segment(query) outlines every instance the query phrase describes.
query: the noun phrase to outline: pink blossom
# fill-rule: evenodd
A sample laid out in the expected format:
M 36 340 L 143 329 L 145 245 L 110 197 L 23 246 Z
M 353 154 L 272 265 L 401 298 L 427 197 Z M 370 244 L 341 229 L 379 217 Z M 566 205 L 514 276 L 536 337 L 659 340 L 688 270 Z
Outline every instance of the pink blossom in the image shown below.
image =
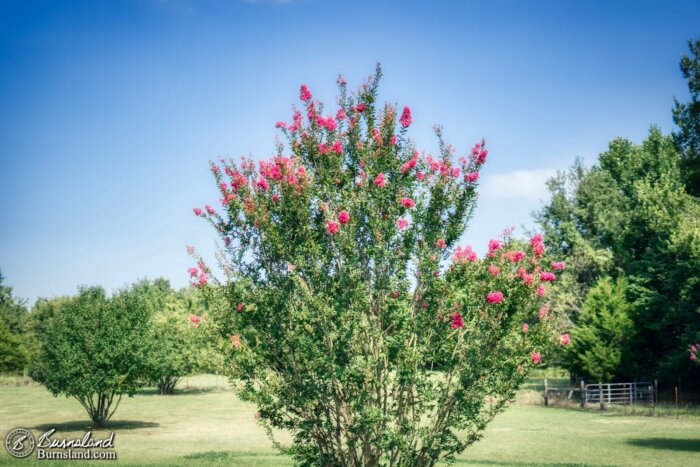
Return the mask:
M 186 248 L 187 253 L 191 255 L 194 254 L 195 250 L 195 248 L 193 246 L 189 245 L 187 245 Z
M 340 141 L 335 141 L 332 146 L 332 151 L 338 154 L 341 154 L 342 152 L 342 145 Z
M 453 254 L 451 258 L 453 262 L 458 262 L 463 264 L 467 262 L 473 262 L 477 260 L 477 255 L 472 248 L 470 244 L 465 247 L 458 246 Z
M 522 330 L 525 334 L 528 331 L 529 327 L 528 323 L 523 323 L 522 326 Z
M 412 117 L 410 108 L 408 106 L 404 106 L 402 114 L 400 118 L 400 122 L 402 126 L 402 127 L 406 128 L 410 126 L 412 122 Z
M 533 247 L 533 251 L 535 255 L 537 258 L 541 258 L 544 252 L 545 248 L 544 244 L 543 243 L 539 243 L 534 246 Z
M 493 264 L 491 264 L 490 266 L 489 264 L 488 270 L 494 277 L 498 275 L 500 271 L 500 268 L 497 266 Z
M 377 186 L 381 187 L 385 187 L 387 183 L 386 179 L 384 174 L 380 172 L 376 177 L 374 180 L 374 184 Z
M 420 180 L 423 180 L 425 178 L 425 174 L 423 172 L 419 171 L 416 174 L 416 178 Z
M 415 203 L 413 199 L 406 197 L 405 197 L 401 199 L 401 203 L 404 207 L 409 208 L 415 207 Z
M 458 313 L 454 313 L 452 316 L 451 328 L 454 329 L 460 328 L 464 326 L 464 322 L 462 316 Z
M 280 195 L 276 193 L 272 196 L 272 201 L 274 202 L 278 202 L 280 199 Z
M 492 239 L 491 238 L 488 245 L 489 253 L 492 253 L 496 251 L 501 248 L 501 244 L 498 240 Z
M 544 318 L 546 317 L 549 310 L 549 308 L 548 306 L 544 306 L 540 308 L 539 312 L 539 316 L 540 318 Z
M 197 315 L 193 314 L 190 314 L 189 317 L 190 322 L 196 325 L 197 324 L 199 324 L 201 320 L 201 317 Z
M 344 210 L 342 210 L 338 215 L 338 219 L 341 224 L 346 224 L 349 222 L 350 218 L 350 216 L 348 212 Z
M 327 224 L 327 229 L 329 233 L 330 234 L 334 234 L 339 232 L 339 225 L 337 222 L 333 221 L 328 221 Z
M 193 211 L 196 216 L 202 216 L 203 214 L 202 210 L 200 208 L 196 207 L 197 208 L 193 208 Z
M 546 294 L 546 290 L 543 284 L 539 284 L 537 288 L 537 295 L 541 297 L 545 295 Z
M 257 186 L 263 190 L 265 191 L 269 189 L 269 184 L 267 180 L 261 176 L 256 183 L 256 187 Z
M 691 353 L 690 356 L 690 360 L 692 361 L 696 361 L 697 358 L 695 353 Z
M 362 102 L 354 106 L 354 110 L 359 113 L 361 113 L 365 111 L 366 107 L 366 105 Z
M 392 135 L 389 142 L 391 143 L 389 144 L 393 146 L 397 144 L 397 137 L 396 135 Z
M 327 145 L 323 143 L 320 143 L 319 146 L 319 152 L 322 154 L 327 154 L 330 152 L 331 148 Z
M 556 276 L 555 274 L 551 272 L 545 271 L 540 274 L 540 280 L 546 282 L 556 281 Z
M 300 99 L 305 102 L 307 102 L 311 100 L 312 99 L 312 95 L 308 88 L 305 84 L 302 84 L 300 90 Z
M 191 267 L 187 270 L 191 277 L 193 277 L 197 275 L 198 273 L 198 269 L 194 267 Z
M 206 273 L 202 272 L 199 277 L 198 284 L 200 286 L 206 285 L 208 281 L 208 276 Z
M 517 262 L 525 258 L 526 254 L 524 251 L 509 251 L 505 253 L 506 258 L 507 258 L 512 262 Z
M 525 285 L 529 285 L 534 283 L 534 277 L 532 274 L 524 273 L 521 276 Z
M 283 121 L 277 121 L 275 126 L 277 127 L 275 128 L 285 128 L 287 127 L 287 123 Z
M 496 304 L 501 302 L 502 301 L 504 297 L 502 292 L 500 291 L 492 291 L 487 294 L 487 301 L 492 304 Z
M 571 341 L 570 336 L 568 333 L 562 333 L 559 339 L 561 344 L 564 345 L 568 345 L 570 342 Z
M 238 305 L 237 303 L 236 310 L 239 312 L 243 311 L 244 305 L 241 303 L 239 303 Z
M 408 220 L 407 220 L 403 218 L 399 218 L 397 221 L 397 224 L 400 229 L 405 229 L 408 225 L 409 224 Z
M 343 108 L 339 108 L 336 114 L 336 118 L 339 120 L 343 120 L 347 117 L 345 112 L 344 112 Z
M 464 180 L 469 182 L 474 183 L 479 177 L 479 173 L 475 171 L 473 172 L 465 173 L 464 178 Z
M 206 206 L 205 204 L 205 208 L 208 214 L 213 215 L 215 214 L 215 211 L 211 206 L 207 204 Z
M 541 355 L 540 352 L 533 352 L 531 355 L 532 360 L 534 364 L 538 364 L 539 363 L 541 359 Z
M 440 238 L 436 240 L 435 246 L 438 248 L 442 249 L 446 247 L 446 243 L 445 239 L 441 238 Z
M 551 265 L 552 269 L 557 270 L 561 270 L 565 269 L 565 263 L 560 261 L 561 262 L 552 262 Z
M 229 245 L 233 242 L 232 241 L 231 237 L 227 236 L 225 237 L 224 238 L 224 244 L 227 246 L 231 246 Z
M 417 164 L 417 158 L 413 157 L 402 165 L 401 168 L 401 172 L 404 173 L 408 172 L 410 169 L 414 168 Z

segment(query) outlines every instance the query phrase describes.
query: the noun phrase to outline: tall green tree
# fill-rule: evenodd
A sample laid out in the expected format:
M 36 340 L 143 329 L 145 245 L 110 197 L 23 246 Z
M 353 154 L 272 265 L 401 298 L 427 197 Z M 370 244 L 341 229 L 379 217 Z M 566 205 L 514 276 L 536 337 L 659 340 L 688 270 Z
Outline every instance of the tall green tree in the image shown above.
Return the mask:
M 589 381 L 612 381 L 625 374 L 624 363 L 630 356 L 629 344 L 634 330 L 634 325 L 630 316 L 630 304 L 627 299 L 628 286 L 625 280 L 619 277 L 615 282 L 608 277 L 602 277 L 587 293 L 578 321 L 577 329 L 572 335 L 571 345 L 565 349 L 566 360 L 571 370 L 581 377 Z
M 12 287 L 3 284 L 4 278 L 0 271 L 0 373 L 13 373 L 22 372 L 26 367 L 29 361 L 29 314 L 24 301 L 14 296 Z
M 77 399 L 88 413 L 95 427 L 104 427 L 116 410 L 123 395 L 133 395 L 143 380 L 146 353 L 148 348 L 150 308 L 139 295 L 132 290 L 123 289 L 109 298 L 100 287 L 81 288 L 77 296 L 42 304 L 41 320 L 37 320 L 37 336 L 40 346 L 38 354 L 32 363 L 32 376 L 56 396 L 60 394 Z
M 585 292 L 600 276 L 626 277 L 634 330 L 630 340 L 635 347 L 634 358 L 624 369 L 629 377 L 656 377 L 670 381 L 680 377 L 690 379 L 696 370 L 688 366 L 685 336 L 692 336 L 700 327 L 700 263 L 697 250 L 697 240 L 700 233 L 700 218 L 697 199 L 686 193 L 681 166 L 681 159 L 670 136 L 664 136 L 657 128 L 653 128 L 640 146 L 624 139 L 615 139 L 589 170 L 576 165 L 573 170 L 550 182 L 553 200 L 536 215 L 544 231 L 551 250 L 563 253 L 571 266 L 553 295 L 555 305 L 563 303 L 576 323 Z M 561 179 L 571 180 L 571 186 L 563 191 Z M 572 279 L 576 287 L 567 287 Z
M 695 196 L 700 196 L 700 38 L 695 41 L 688 41 L 690 54 L 681 56 L 680 66 L 683 76 L 687 81 L 691 99 L 685 103 L 681 103 L 678 99 L 674 99 L 673 118 L 674 122 L 678 127 L 678 131 L 674 133 L 674 140 L 683 157 L 684 178 L 689 192 Z

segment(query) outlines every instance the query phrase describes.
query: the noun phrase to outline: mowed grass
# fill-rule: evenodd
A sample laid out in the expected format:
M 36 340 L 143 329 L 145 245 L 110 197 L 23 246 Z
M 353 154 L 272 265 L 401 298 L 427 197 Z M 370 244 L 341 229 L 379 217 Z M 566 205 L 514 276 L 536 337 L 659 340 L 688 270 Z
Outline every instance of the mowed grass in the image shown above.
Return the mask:
M 458 465 L 631 465 L 700 466 L 700 416 L 667 417 L 633 416 L 614 411 L 582 410 L 517 403 L 496 418 L 486 431 L 483 439 L 468 449 L 457 460 Z M 145 390 L 134 397 L 123 399 L 108 431 L 95 432 L 95 438 L 103 437 L 115 430 L 116 464 L 177 466 L 206 465 L 276 466 L 293 464 L 289 458 L 276 454 L 263 430 L 256 424 L 254 407 L 239 400 L 234 396 L 224 378 L 211 375 L 202 375 L 184 380 L 180 393 L 173 396 L 160 396 L 151 390 Z M 91 427 L 82 407 L 73 399 L 55 398 L 39 385 L 0 386 L 0 433 L 3 438 L 10 429 L 17 427 L 30 428 L 36 435 L 55 427 L 62 437 L 80 437 Z M 21 465 L 73 465 L 79 462 L 14 459 L 2 449 L 0 464 Z M 533 397 L 537 382 L 533 381 L 523 392 L 525 401 Z

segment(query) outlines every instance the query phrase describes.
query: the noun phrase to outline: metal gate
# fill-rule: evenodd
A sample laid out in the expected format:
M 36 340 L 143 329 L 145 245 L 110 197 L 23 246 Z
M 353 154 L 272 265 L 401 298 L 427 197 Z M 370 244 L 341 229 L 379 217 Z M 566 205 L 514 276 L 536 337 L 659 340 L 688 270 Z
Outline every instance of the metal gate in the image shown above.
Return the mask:
M 654 403 L 654 387 L 652 382 L 632 382 L 630 383 L 598 383 L 586 384 L 585 389 L 585 402 L 590 403 L 617 404 Z

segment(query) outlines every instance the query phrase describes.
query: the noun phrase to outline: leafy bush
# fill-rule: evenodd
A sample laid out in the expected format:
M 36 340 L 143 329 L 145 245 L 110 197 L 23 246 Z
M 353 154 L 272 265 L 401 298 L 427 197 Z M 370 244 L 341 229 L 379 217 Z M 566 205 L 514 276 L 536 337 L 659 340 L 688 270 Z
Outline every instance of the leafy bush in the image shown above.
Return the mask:
M 81 288 L 77 296 L 42 304 L 41 320 L 37 323 L 38 354 L 32 365 L 32 377 L 43 384 L 56 396 L 60 394 L 77 399 L 87 411 L 96 427 L 103 427 L 115 412 L 123 395 L 133 395 L 141 383 L 144 371 L 144 355 L 147 350 L 149 307 L 134 291 L 123 290 L 109 298 L 101 287 Z
M 212 287 L 211 270 L 200 260 L 190 271 L 193 283 L 204 290 L 214 304 L 223 298 L 227 305 L 213 310 L 203 324 L 215 331 L 227 354 L 227 366 L 242 398 L 257 403 L 260 419 L 272 435 L 272 428 L 286 429 L 294 435 L 294 446 L 284 449 L 305 465 L 432 465 L 440 458 L 450 458 L 478 439 L 486 425 L 511 400 L 550 337 L 549 312 L 543 304 L 548 282 L 557 277 L 540 265 L 544 247 L 541 236 L 534 236 L 523 251 L 507 231 L 501 239 L 491 241 L 488 255 L 479 260 L 471 247 L 456 246 L 474 209 L 479 171 L 488 154 L 484 142 L 475 144 L 468 156 L 455 161 L 455 149 L 443 141 L 440 128 L 436 128 L 440 157 L 420 154 L 406 134 L 413 117 L 406 106 L 399 117 L 394 105 L 376 106 L 379 70 L 352 96 L 341 76 L 339 106 L 327 115 L 305 85 L 300 88 L 305 111 L 295 111 L 291 123 L 277 122 L 288 146 L 278 141 L 277 154 L 270 161 L 222 161 L 211 168 L 221 193 L 222 213 L 207 205 L 194 211 L 215 226 L 225 244 L 220 258 L 227 279 L 221 287 Z

